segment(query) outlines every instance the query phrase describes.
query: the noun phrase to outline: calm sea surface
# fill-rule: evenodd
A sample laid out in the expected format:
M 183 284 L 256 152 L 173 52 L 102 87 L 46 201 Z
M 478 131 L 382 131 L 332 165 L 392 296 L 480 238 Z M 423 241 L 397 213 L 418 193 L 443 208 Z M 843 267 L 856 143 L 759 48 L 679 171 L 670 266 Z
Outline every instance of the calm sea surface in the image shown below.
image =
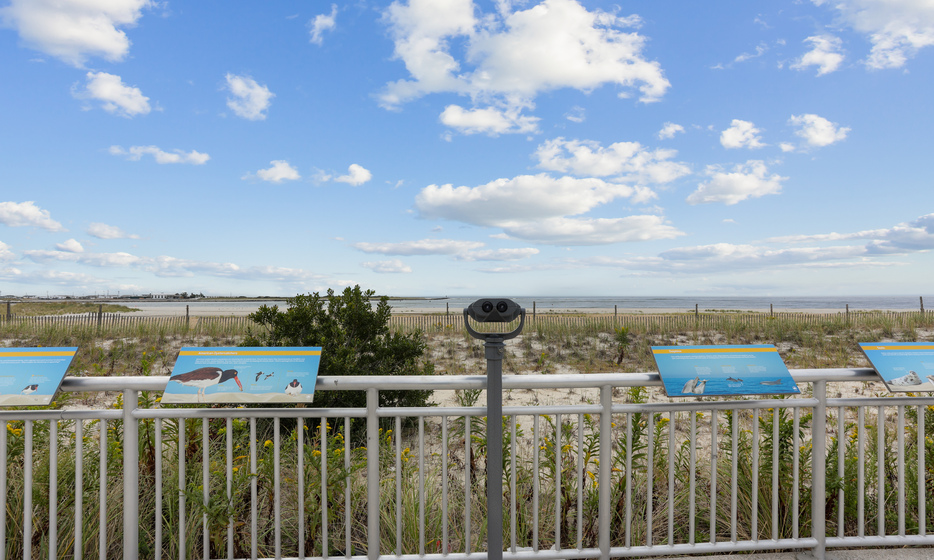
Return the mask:
M 786 311 L 815 310 L 844 311 L 848 305 L 850 310 L 919 310 L 921 302 L 918 296 L 763 297 L 549 297 L 542 296 L 528 297 L 504 296 L 509 297 L 531 312 L 533 306 L 538 311 L 575 309 L 587 312 L 613 311 L 614 306 L 621 312 L 626 310 L 663 311 L 694 311 L 696 305 L 699 310 L 769 311 L 771 305 L 775 312 Z M 286 307 L 286 300 L 266 300 L 262 301 L 246 301 L 128 302 L 124 304 L 150 315 L 185 315 L 186 311 L 193 316 L 228 315 L 243 315 L 253 312 L 262 305 Z M 458 312 L 480 297 L 474 296 L 429 298 L 393 299 L 390 303 L 394 310 L 402 312 Z M 928 309 L 934 309 L 934 296 L 923 296 Z

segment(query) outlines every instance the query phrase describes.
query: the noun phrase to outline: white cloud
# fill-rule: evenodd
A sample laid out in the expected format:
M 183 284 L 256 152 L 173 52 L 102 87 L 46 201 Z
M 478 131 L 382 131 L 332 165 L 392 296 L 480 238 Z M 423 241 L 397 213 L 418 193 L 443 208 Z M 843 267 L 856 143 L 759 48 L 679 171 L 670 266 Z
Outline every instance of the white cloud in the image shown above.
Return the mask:
M 139 239 L 139 236 L 134 234 L 128 234 L 118 227 L 109 225 L 102 223 L 91 223 L 87 230 L 88 234 L 94 237 L 102 239 Z
M 267 182 L 280 183 L 284 181 L 297 180 L 301 178 L 300 173 L 285 160 L 271 160 L 271 167 L 259 170 L 254 174 L 246 174 L 241 178 L 245 180 L 255 177 Z
M 577 123 L 583 123 L 586 119 L 586 109 L 580 106 L 574 106 L 565 116 L 567 120 Z
M 69 252 L 78 253 L 84 252 L 84 247 L 76 240 L 72 238 L 62 243 L 56 244 L 57 249 L 61 251 Z
M 12 251 L 9 245 L 1 241 L 0 242 L 0 261 L 14 260 L 15 255 Z
M 412 268 L 404 264 L 401 260 L 393 259 L 393 260 L 369 262 L 370 261 L 361 263 L 362 266 L 371 270 L 377 273 L 412 273 Z
M 73 95 L 77 98 L 95 100 L 100 102 L 103 109 L 110 113 L 127 118 L 131 118 L 135 116 L 148 114 L 151 110 L 148 97 L 144 96 L 139 88 L 125 85 L 120 76 L 102 72 L 87 72 L 86 77 L 86 85 L 84 91 L 78 91 L 73 87 Z
M 755 127 L 752 122 L 737 119 L 733 119 L 730 128 L 723 130 L 720 137 L 720 141 L 723 146 L 728 149 L 741 148 L 747 148 L 751 149 L 760 148 L 764 146 L 759 135 L 761 131 Z
M 0 21 L 6 26 L 15 28 L 26 45 L 78 67 L 82 67 L 89 56 L 98 56 L 110 61 L 119 61 L 125 58 L 129 50 L 130 42 L 122 28 L 131 27 L 140 19 L 143 10 L 154 5 L 150 0 L 112 0 L 100 1 L 78 0 L 11 0 L 9 5 L 0 8 Z
M 844 55 L 840 52 L 842 49 L 842 42 L 839 38 L 829 35 L 816 36 L 808 37 L 805 41 L 811 43 L 812 49 L 797 60 L 790 67 L 793 69 L 803 70 L 811 66 L 818 66 L 817 76 L 821 76 L 838 70 L 844 59 Z
M 934 45 L 934 4 L 927 0 L 839 0 L 830 4 L 840 13 L 842 20 L 858 32 L 865 34 L 872 45 L 871 52 L 865 63 L 871 69 L 897 68 L 902 66 L 922 48 Z M 815 4 L 821 5 L 824 0 L 813 0 Z
M 440 116 L 441 123 L 449 127 L 454 128 L 465 134 L 484 133 L 493 136 L 508 133 L 534 133 L 538 131 L 539 118 L 520 115 L 521 108 L 509 108 L 502 110 L 491 107 L 476 109 L 465 109 L 457 105 L 448 105 Z
M 663 217 L 650 215 L 635 215 L 621 218 L 578 218 L 556 217 L 538 221 L 518 222 L 509 222 L 502 225 L 503 230 L 508 236 L 538 243 L 564 246 L 581 245 L 595 245 L 628 242 L 646 241 L 675 238 L 685 234 L 676 228 L 666 223 Z
M 317 15 L 313 20 L 309 21 L 310 35 L 310 42 L 319 45 L 323 45 L 323 36 L 325 31 L 330 31 L 336 28 L 337 5 L 332 3 L 330 15 L 321 14 Z
M 485 250 L 471 251 L 463 254 L 458 257 L 460 260 L 475 261 L 513 261 L 528 258 L 539 253 L 539 249 L 533 248 L 509 248 L 505 249 Z
M 779 145 L 782 152 L 792 152 L 796 149 L 794 144 L 785 142 L 783 142 L 779 144 Z
M 658 132 L 657 137 L 660 139 L 669 139 L 674 137 L 678 133 L 684 133 L 685 131 L 684 127 L 681 125 L 669 122 L 665 122 L 662 129 Z
M 347 175 L 340 176 L 334 179 L 337 182 L 347 183 L 352 186 L 358 186 L 364 184 L 372 179 L 372 172 L 357 164 L 350 164 Z
M 375 253 L 389 255 L 411 256 L 418 255 L 457 255 L 483 247 L 485 244 L 481 242 L 451 240 L 447 239 L 424 239 L 416 241 L 393 243 L 377 243 L 361 242 L 351 245 L 364 253 Z
M 593 178 L 580 179 L 569 177 L 553 178 L 546 174 L 520 176 L 510 179 L 499 179 L 477 187 L 454 187 L 450 184 L 426 186 L 416 197 L 415 206 L 423 217 L 431 219 L 440 218 L 459 221 L 476 225 L 501 227 L 502 225 L 560 216 L 580 214 L 619 198 L 632 196 L 637 192 L 634 188 Z
M 35 201 L 28 201 L 19 203 L 9 202 L 0 202 L 0 223 L 12 227 L 30 226 L 37 227 L 53 232 L 66 231 L 64 227 L 58 222 L 51 219 L 49 211 L 42 209 L 35 205 Z
M 139 161 L 143 155 L 152 155 L 157 163 L 162 164 L 172 164 L 179 163 L 201 165 L 207 162 L 211 158 L 208 154 L 198 152 L 194 150 L 187 153 L 180 149 L 176 149 L 171 152 L 167 152 L 162 150 L 156 146 L 132 146 L 126 149 L 120 146 L 114 145 L 109 148 L 109 153 L 118 156 L 126 156 L 127 159 L 133 161 Z
M 757 58 L 763 55 L 768 49 L 767 45 L 761 44 L 756 47 L 756 54 L 750 53 L 743 53 L 739 55 L 734 59 L 733 63 L 741 63 L 751 59 Z
M 604 148 L 598 142 L 583 140 L 567 140 L 560 137 L 545 142 L 538 147 L 535 154 L 539 168 L 580 176 L 615 177 L 621 181 L 643 185 L 668 183 L 690 173 L 690 168 L 684 163 L 669 161 L 678 154 L 675 150 L 663 149 L 649 150 L 637 142 L 618 142 Z
M 812 235 L 802 235 L 771 238 L 768 242 L 787 243 L 805 243 L 827 241 L 870 240 L 866 247 L 868 252 L 876 254 L 884 254 L 917 252 L 934 250 L 934 212 L 920 217 L 913 221 L 899 224 L 890 228 L 866 230 L 845 234 L 835 233 Z
M 789 119 L 789 123 L 798 128 L 794 133 L 803 139 L 809 147 L 823 147 L 845 139 L 848 132 L 852 129 L 845 127 L 840 127 L 837 124 L 815 114 L 805 114 L 801 115 L 794 115 Z
M 700 184 L 697 190 L 687 197 L 686 201 L 692 205 L 707 203 L 723 203 L 727 205 L 732 205 L 749 198 L 756 198 L 770 194 L 778 194 L 781 190 L 781 182 L 787 179 L 776 174 L 768 175 L 768 171 L 764 162 L 757 160 L 749 160 L 744 164 L 736 165 L 732 172 L 727 172 L 716 166 L 708 166 L 706 174 L 712 179 L 706 183 Z
M 453 93 L 467 95 L 477 104 L 517 109 L 531 107 L 536 96 L 550 90 L 570 88 L 588 92 L 609 83 L 620 87 L 620 97 L 628 97 L 632 89 L 639 89 L 641 102 L 659 101 L 670 85 L 658 63 L 644 58 L 645 37 L 627 29 L 636 28 L 641 22 L 637 16 L 623 17 L 597 10 L 590 12 L 574 0 L 546 0 L 525 10 L 513 10 L 510 2 L 498 2 L 498 14 L 484 13 L 470 0 L 410 0 L 393 2 L 385 13 L 395 44 L 395 57 L 403 61 L 410 78 L 389 83 L 379 97 L 383 107 L 393 108 L 424 95 L 435 93 Z M 462 50 L 453 50 L 452 45 L 464 46 Z M 478 120 L 481 114 L 472 114 Z
M 249 120 L 265 120 L 266 116 L 265 112 L 271 104 L 271 99 L 276 96 L 266 86 L 258 84 L 254 79 L 248 76 L 240 76 L 228 73 L 225 78 L 228 90 L 232 96 L 227 98 L 227 105 L 236 115 Z

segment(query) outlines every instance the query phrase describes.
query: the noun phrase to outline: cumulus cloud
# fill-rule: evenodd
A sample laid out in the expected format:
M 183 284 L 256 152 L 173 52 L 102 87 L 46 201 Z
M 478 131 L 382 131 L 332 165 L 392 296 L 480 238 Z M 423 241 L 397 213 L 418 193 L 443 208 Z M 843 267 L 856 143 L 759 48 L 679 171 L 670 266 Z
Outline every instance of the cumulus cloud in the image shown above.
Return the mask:
M 663 126 L 663 128 L 658 132 L 657 137 L 660 139 L 669 139 L 674 137 L 678 133 L 684 133 L 685 131 L 684 127 L 681 125 L 669 122 L 666 122 Z
M 493 136 L 509 133 L 537 133 L 539 118 L 521 115 L 521 108 L 508 108 L 503 110 L 491 107 L 472 109 L 465 109 L 457 105 L 448 105 L 440 115 L 440 119 L 443 124 L 466 134 L 484 133 Z
M 412 268 L 405 264 L 400 260 L 394 259 L 392 260 L 369 262 L 371 261 L 361 263 L 362 266 L 371 270 L 377 273 L 412 273 Z
M 803 114 L 801 115 L 794 115 L 789 119 L 789 123 L 797 128 L 795 134 L 803 139 L 806 144 L 811 147 L 823 147 L 845 139 L 848 133 L 851 129 L 847 127 L 841 127 L 837 124 L 815 114 Z
M 76 240 L 72 238 L 62 243 L 56 244 L 56 248 L 61 251 L 69 252 L 78 253 L 84 252 L 84 247 Z
M 534 156 L 539 161 L 538 168 L 581 176 L 606 177 L 616 177 L 619 181 L 629 182 L 639 185 L 666 184 L 690 173 L 690 168 L 683 163 L 670 160 L 678 154 L 675 150 L 663 149 L 649 150 L 637 142 L 617 142 L 605 148 L 597 142 L 584 140 L 568 140 L 561 137 L 545 142 L 538 147 Z M 655 196 L 648 193 L 642 193 L 649 196 L 635 196 L 637 202 Z
M 254 174 L 248 173 L 241 178 L 245 180 L 256 178 L 268 182 L 279 183 L 286 181 L 297 180 L 301 178 L 300 173 L 285 160 L 272 160 L 269 168 L 259 170 Z
M 151 110 L 148 97 L 144 96 L 139 88 L 126 85 L 119 76 L 103 72 L 87 72 L 86 77 L 86 82 L 84 90 L 73 89 L 73 95 L 79 99 L 99 101 L 104 110 L 110 113 L 127 118 L 131 118 L 135 116 L 148 114 Z
M 542 92 L 565 88 L 591 91 L 603 85 L 617 85 L 620 97 L 627 97 L 636 89 L 642 102 L 660 100 L 670 85 L 659 64 L 644 57 L 645 37 L 634 31 L 641 23 L 637 16 L 623 17 L 597 10 L 590 12 L 575 0 L 546 0 L 525 10 L 513 10 L 511 2 L 497 2 L 498 13 L 485 13 L 470 0 L 410 0 L 406 3 L 397 0 L 385 11 L 395 45 L 394 56 L 405 64 L 409 77 L 388 84 L 379 97 L 381 105 L 392 109 L 419 97 L 434 93 L 453 93 L 469 96 L 478 107 L 467 110 L 451 110 L 444 118 L 450 122 L 469 121 L 468 131 L 478 127 L 486 133 L 503 127 L 503 107 L 515 111 L 533 106 L 534 99 Z M 531 126 L 532 122 L 513 119 L 511 130 Z M 485 106 L 497 107 L 493 112 L 476 113 Z M 456 51 L 451 45 L 464 46 Z
M 934 250 L 934 212 L 920 217 L 910 222 L 901 223 L 889 228 L 866 230 L 849 233 L 837 233 L 789 236 L 772 238 L 767 241 L 778 243 L 806 243 L 831 241 L 870 240 L 866 247 L 869 252 L 879 254 L 918 252 Z
M 472 261 L 515 261 L 531 257 L 539 253 L 539 249 L 533 248 L 508 248 L 504 249 L 480 250 L 467 252 L 456 257 L 461 260 Z
M 91 223 L 86 231 L 91 236 L 101 239 L 139 239 L 138 235 L 125 233 L 120 227 L 109 225 L 102 223 Z
M 759 135 L 762 132 L 751 122 L 738 119 L 733 119 L 729 128 L 721 131 L 720 142 L 726 149 L 743 148 L 756 149 L 764 146 Z
M 12 251 L 9 245 L 1 241 L 0 242 L 0 261 L 14 260 L 15 255 Z
M 276 96 L 266 86 L 258 84 L 254 79 L 248 76 L 240 76 L 228 73 L 225 78 L 227 89 L 231 95 L 227 100 L 227 106 L 238 116 L 250 120 L 265 120 L 267 110 L 271 104 L 271 99 Z
M 116 156 L 125 156 L 127 160 L 138 161 L 145 155 L 151 155 L 158 164 L 174 164 L 178 163 L 200 165 L 205 163 L 211 158 L 208 154 L 198 152 L 194 150 L 187 153 L 179 149 L 175 149 L 171 152 L 167 152 L 162 150 L 156 146 L 132 146 L 127 149 L 117 145 L 109 147 L 109 153 Z
M 38 227 L 53 232 L 66 231 L 64 227 L 58 222 L 51 219 L 49 211 L 36 206 L 34 201 L 28 201 L 19 203 L 7 201 L 8 202 L 0 202 L 0 223 L 12 227 L 18 227 L 27 226 Z
M 330 31 L 336 28 L 337 5 L 332 3 L 330 14 L 319 14 L 309 21 L 310 37 L 310 42 L 319 45 L 323 45 L 323 36 L 326 31 Z
M 905 65 L 908 59 L 915 56 L 921 48 L 934 45 L 934 7 L 929 0 L 840 0 L 829 4 L 838 11 L 842 21 L 858 32 L 866 35 L 872 45 L 871 51 L 864 63 L 871 69 L 899 68 Z M 824 0 L 812 0 L 816 4 L 821 5 Z
M 672 239 L 685 234 L 667 223 L 663 217 L 651 215 L 635 215 L 621 218 L 581 218 L 555 217 L 538 221 L 520 222 L 510 222 L 503 224 L 502 229 L 510 237 L 538 243 L 565 246 L 600 245 L 604 244 Z
M 778 194 L 781 190 L 781 182 L 787 179 L 776 174 L 770 175 L 764 162 L 757 160 L 750 160 L 743 164 L 736 165 L 732 171 L 725 171 L 718 166 L 708 166 L 706 173 L 711 179 L 707 182 L 699 184 L 697 190 L 687 197 L 686 201 L 692 205 L 707 203 L 722 203 L 729 206 L 750 198 L 756 198 L 771 194 Z
M 817 66 L 817 76 L 821 76 L 838 70 L 844 59 L 842 51 L 842 42 L 839 38 L 829 35 L 815 36 L 809 37 L 804 41 L 811 44 L 811 50 L 798 59 L 790 66 L 792 69 L 803 70 L 812 66 Z
M 334 179 L 337 182 L 347 183 L 352 186 L 358 186 L 364 184 L 372 179 L 372 173 L 365 168 L 357 164 L 351 164 L 346 175 L 340 176 Z
M 122 60 L 126 57 L 131 43 L 122 28 L 133 27 L 142 15 L 142 11 L 155 5 L 151 0 L 118 0 L 98 1 L 76 0 L 11 0 L 9 5 L 0 8 L 0 20 L 6 26 L 16 29 L 22 41 L 30 47 L 57 58 L 76 67 L 82 67 L 89 57 L 96 56 L 114 62 Z
M 481 242 L 452 240 L 448 239 L 424 239 L 416 241 L 389 243 L 377 243 L 361 242 L 351 245 L 364 253 L 375 253 L 389 255 L 409 256 L 420 255 L 455 255 L 460 254 L 483 247 L 485 244 Z

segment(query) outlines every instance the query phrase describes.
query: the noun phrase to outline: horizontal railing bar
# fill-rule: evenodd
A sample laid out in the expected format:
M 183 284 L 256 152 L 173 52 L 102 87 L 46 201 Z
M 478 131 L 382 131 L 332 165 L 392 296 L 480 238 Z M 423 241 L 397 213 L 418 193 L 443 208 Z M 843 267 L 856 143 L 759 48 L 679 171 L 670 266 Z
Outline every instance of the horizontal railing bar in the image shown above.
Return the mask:
M 869 406 L 901 406 L 899 405 L 912 406 L 934 404 L 934 396 L 929 397 L 876 397 L 854 398 L 827 398 L 827 407 L 837 407 L 842 406 L 846 407 Z
M 157 409 L 135 409 L 132 416 L 137 419 L 172 418 L 331 418 L 365 418 L 367 409 L 358 408 L 215 408 L 161 408 Z
M 887 536 L 869 535 L 861 537 L 856 536 L 838 537 L 827 537 L 826 542 L 826 547 L 891 547 L 914 546 L 920 545 L 929 546 L 934 545 L 934 534 L 926 535 L 909 535 L 903 536 L 895 535 Z
M 123 418 L 122 411 L 118 410 L 107 410 L 103 409 L 87 410 L 60 410 L 50 409 L 48 410 L 8 410 L 0 411 L 0 421 L 31 420 L 98 420 L 102 419 L 111 420 Z
M 611 413 L 659 412 L 670 411 L 684 411 L 735 410 L 758 408 L 808 408 L 816 406 L 819 400 L 811 398 L 790 398 L 785 399 L 736 400 L 726 401 L 659 402 L 655 403 L 614 404 L 611 408 Z
M 394 390 L 443 390 L 484 389 L 486 385 L 486 376 L 318 376 L 314 390 L 363 390 L 374 387 L 390 387 Z M 593 374 L 519 375 L 503 375 L 503 389 L 540 388 L 597 388 L 609 385 L 621 387 L 636 386 L 660 386 L 662 382 L 658 373 Z M 168 376 L 127 376 L 123 377 L 65 377 L 62 383 L 62 390 L 68 392 L 109 391 L 121 391 L 126 389 L 142 391 L 164 391 L 169 380 Z M 812 382 L 816 381 L 841 382 L 878 381 L 878 376 L 872 368 L 838 368 L 834 369 L 807 369 L 789 370 L 795 382 Z

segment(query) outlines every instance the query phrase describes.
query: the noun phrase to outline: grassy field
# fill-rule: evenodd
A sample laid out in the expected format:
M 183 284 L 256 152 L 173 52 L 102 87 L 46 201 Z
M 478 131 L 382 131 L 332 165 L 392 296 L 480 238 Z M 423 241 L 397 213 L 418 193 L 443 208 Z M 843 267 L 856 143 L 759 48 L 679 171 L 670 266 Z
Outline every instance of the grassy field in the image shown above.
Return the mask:
M 44 302 L 37 301 L 33 302 L 10 302 L 9 307 L 0 303 L 0 313 L 6 314 L 8 308 L 10 313 L 16 316 L 31 317 L 36 316 L 95 313 L 99 311 L 106 313 L 131 313 L 137 310 L 124 305 L 107 303 L 103 304 L 88 302 L 66 301 Z

